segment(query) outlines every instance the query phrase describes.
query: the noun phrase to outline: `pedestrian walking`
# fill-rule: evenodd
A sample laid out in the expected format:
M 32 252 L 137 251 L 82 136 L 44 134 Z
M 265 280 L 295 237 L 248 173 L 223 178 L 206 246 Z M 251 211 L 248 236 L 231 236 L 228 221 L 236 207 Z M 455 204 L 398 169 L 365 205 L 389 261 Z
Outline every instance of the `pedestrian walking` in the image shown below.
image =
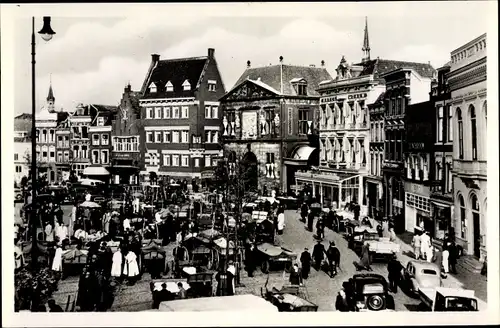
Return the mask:
M 309 212 L 307 220 L 307 229 L 312 232 L 313 230 L 314 216 L 314 212 L 313 214 L 312 210 L 309 210 Z
M 324 227 L 324 222 L 323 218 L 319 217 L 316 224 L 316 228 L 317 232 L 316 231 L 317 238 L 321 239 L 320 240 L 324 239 L 324 231 L 325 225 Z
M 451 273 L 456 274 L 457 274 L 456 266 L 458 255 L 458 250 L 457 246 L 454 242 L 450 242 L 452 243 L 448 246 L 449 254 L 449 259 L 448 257 L 449 265 L 449 269 Z
M 321 268 L 321 265 L 324 258 L 324 256 L 326 252 L 324 245 L 321 242 L 321 240 L 318 240 L 316 245 L 314 247 L 312 256 L 314 260 L 314 267 L 318 272 Z
M 340 268 L 340 259 L 341 255 L 339 250 L 336 246 L 334 241 L 331 241 L 328 249 L 326 253 L 327 253 L 327 257 L 329 264 L 329 274 L 332 279 L 337 273 L 337 268 Z
M 421 253 L 425 258 L 427 261 L 428 262 L 432 262 L 432 247 L 430 237 L 427 231 L 424 231 L 424 232 L 421 237 Z
M 387 267 L 388 273 L 389 288 L 393 293 L 397 293 L 399 281 L 401 280 L 401 272 L 403 268 L 402 264 L 397 260 L 397 258 L 396 254 L 393 254 L 393 255 L 389 262 Z
M 251 242 L 247 244 L 245 255 L 245 261 L 247 272 L 249 277 L 253 277 L 254 275 L 253 274 L 255 270 L 256 266 L 255 259 L 255 246 L 253 242 Z
M 415 257 L 415 259 L 419 260 L 420 258 L 421 243 L 421 239 L 420 232 L 417 232 L 413 237 L 411 244 L 412 245 Z
M 135 283 L 139 274 L 139 269 L 137 261 L 137 257 L 135 253 L 131 250 L 129 250 L 125 258 L 124 275 L 127 276 L 128 283 L 131 284 Z
M 297 286 L 301 286 L 303 285 L 302 274 L 301 270 L 296 262 L 294 264 L 290 273 L 289 280 L 290 284 L 293 285 Z
M 442 253 L 437 247 L 431 246 L 432 252 L 432 263 L 435 263 L 438 267 L 440 270 L 440 274 L 442 274 L 442 268 L 443 258 Z
M 54 240 L 54 233 L 53 228 L 50 222 L 48 222 L 45 227 L 45 231 L 46 239 L 47 242 L 53 242 Z
M 308 277 L 310 272 L 312 259 L 311 255 L 308 250 L 307 246 L 301 254 L 300 259 L 302 270 L 302 275 L 303 279 L 308 279 Z
M 285 218 L 284 211 L 281 209 L 278 210 L 277 223 L 277 231 L 278 235 L 283 235 L 283 233 L 285 225 Z
M 443 246 L 442 257 L 442 267 L 444 272 L 443 277 L 445 279 L 447 278 L 449 270 L 449 252 L 448 247 L 445 243 L 445 246 Z
M 62 271 L 62 259 L 63 251 L 62 246 L 58 245 L 56 249 L 54 257 L 52 263 L 52 269 L 53 271 L 61 273 Z
M 309 210 L 308 205 L 304 202 L 301 207 L 301 218 L 302 222 L 306 222 L 306 218 L 309 212 Z
M 113 254 L 112 263 L 111 276 L 117 278 L 121 278 L 123 270 L 123 264 L 124 262 L 123 255 L 120 249 L 119 249 Z

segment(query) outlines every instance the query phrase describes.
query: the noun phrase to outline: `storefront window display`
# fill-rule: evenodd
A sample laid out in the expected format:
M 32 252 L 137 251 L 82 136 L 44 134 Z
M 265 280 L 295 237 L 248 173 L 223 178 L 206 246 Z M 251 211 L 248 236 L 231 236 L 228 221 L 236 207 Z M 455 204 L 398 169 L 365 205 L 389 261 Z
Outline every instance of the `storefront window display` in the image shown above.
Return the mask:
M 442 207 L 436 206 L 434 209 L 435 232 L 435 237 L 436 239 L 443 240 L 446 233 L 449 231 L 451 223 L 451 211 L 450 207 Z

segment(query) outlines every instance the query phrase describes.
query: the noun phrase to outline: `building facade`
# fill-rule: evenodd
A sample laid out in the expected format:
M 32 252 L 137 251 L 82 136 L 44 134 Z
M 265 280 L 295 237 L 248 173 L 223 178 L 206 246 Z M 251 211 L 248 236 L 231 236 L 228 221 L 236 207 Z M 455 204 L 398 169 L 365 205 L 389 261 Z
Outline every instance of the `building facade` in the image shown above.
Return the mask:
M 90 164 L 90 160 L 89 151 L 90 147 L 89 128 L 95 115 L 95 110 L 89 106 L 84 106 L 83 104 L 79 104 L 74 112 L 70 115 L 69 120 L 71 128 L 70 139 L 70 144 L 73 155 L 72 159 L 71 170 L 74 171 L 77 177 L 83 177 L 83 172 Z
M 430 232 L 431 237 L 435 238 L 435 232 L 434 221 L 431 215 L 430 189 L 431 173 L 431 168 L 433 168 L 434 161 L 431 156 L 435 139 L 435 117 L 434 104 L 430 101 L 409 105 L 406 110 L 405 115 L 405 122 L 406 142 L 403 143 L 403 157 L 405 174 L 403 178 L 405 196 L 404 200 L 405 224 L 405 230 L 414 232 L 416 228 L 423 227 L 425 230 Z
M 221 99 L 224 146 L 231 152 L 244 159 L 248 165 L 257 165 L 257 174 L 256 187 L 264 194 L 270 194 L 274 190 L 289 192 L 295 183 L 295 175 L 297 171 L 317 164 L 317 150 L 311 142 L 316 129 L 313 123 L 319 106 L 319 94 L 316 90 L 321 81 L 330 80 L 331 76 L 323 66 L 317 68 L 312 65 L 308 67 L 287 65 L 283 64 L 283 57 L 280 57 L 280 64 L 254 68 L 247 61 L 247 67 L 233 88 Z
M 112 146 L 111 167 L 108 168 L 112 175 L 112 181 L 117 184 L 138 184 L 141 165 L 141 146 L 144 147 L 143 141 L 145 136 L 142 124 L 141 115 L 141 108 L 139 104 L 140 92 L 132 91 L 130 84 L 125 87 L 120 104 L 115 116 L 112 121 L 111 142 Z
M 160 60 L 159 55 L 152 55 L 152 61 L 142 88 L 140 104 L 145 136 L 145 140 L 141 139 L 142 144 L 140 148 L 143 155 L 145 170 L 141 171 L 141 175 L 148 181 L 150 171 L 155 173 L 159 176 L 165 176 L 177 179 L 212 179 L 215 165 L 222 154 L 219 142 L 221 133 L 221 111 L 218 100 L 225 94 L 225 88 L 214 55 L 215 50 L 209 47 L 207 56 L 199 57 L 164 60 Z
M 403 153 L 406 140 L 405 122 L 406 118 L 406 110 L 412 104 L 428 101 L 430 99 L 431 81 L 435 76 L 436 72 L 430 64 L 416 63 L 402 63 L 398 67 L 389 71 L 382 75 L 385 81 L 386 89 L 384 96 L 385 109 L 384 114 L 385 152 L 383 170 L 386 203 L 385 206 L 385 212 L 386 216 L 393 220 L 395 229 L 398 233 L 404 231 L 406 227 L 405 218 L 405 212 L 404 159 Z M 428 161 L 421 164 L 428 172 L 429 164 Z
M 453 195 L 453 113 L 450 104 L 450 93 L 447 76 L 450 70 L 449 63 L 438 69 L 438 79 L 432 82 L 431 97 L 431 101 L 434 105 L 435 113 L 434 119 L 435 123 L 434 146 L 431 157 L 434 162 L 431 168 L 430 201 L 431 200 L 430 208 L 434 229 L 432 233 L 434 237 L 433 239 L 436 243 L 441 244 L 443 236 L 449 232 L 453 234 L 452 216 L 454 216 Z
M 90 105 L 97 109 L 96 115 L 88 129 L 90 142 L 90 161 L 91 165 L 98 165 L 106 168 L 110 166 L 112 149 L 111 137 L 112 127 L 112 121 L 117 108 L 115 107 L 99 105 Z
M 451 67 L 448 77 L 448 81 L 451 93 L 450 103 L 452 108 L 454 124 L 453 129 L 453 190 L 455 205 L 454 225 L 457 243 L 461 245 L 466 253 L 474 256 L 481 261 L 486 257 L 486 241 L 487 221 L 485 217 L 487 210 L 487 104 L 486 100 L 487 90 L 486 62 L 487 58 L 487 42 L 486 33 L 451 52 Z
M 56 157 L 57 177 L 59 181 L 64 181 L 69 179 L 71 168 L 71 161 L 73 157 L 70 140 L 71 134 L 71 129 L 70 125 L 69 118 L 67 118 L 58 124 L 56 131 Z
M 383 99 L 385 92 L 382 92 L 374 103 L 368 105 L 369 120 L 370 124 L 369 161 L 368 159 L 369 169 L 366 178 L 366 190 L 367 198 L 368 216 L 380 218 L 384 216 L 384 203 L 382 166 L 384 161 L 385 138 L 384 127 L 384 112 L 385 108 Z
M 19 185 L 23 177 L 28 178 L 30 170 L 29 159 L 31 156 L 31 134 L 32 114 L 22 114 L 14 117 L 14 171 L 15 169 L 14 178 L 15 185 Z

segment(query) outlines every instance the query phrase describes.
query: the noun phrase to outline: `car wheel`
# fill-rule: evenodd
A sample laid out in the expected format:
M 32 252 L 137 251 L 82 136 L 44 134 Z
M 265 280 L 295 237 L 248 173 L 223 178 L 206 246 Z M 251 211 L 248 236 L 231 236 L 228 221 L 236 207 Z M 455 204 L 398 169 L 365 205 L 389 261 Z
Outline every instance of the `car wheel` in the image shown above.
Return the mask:
M 378 295 L 373 295 L 367 298 L 367 308 L 373 311 L 378 311 L 384 309 L 386 304 L 386 301 L 382 296 Z
M 267 274 L 269 272 L 269 268 L 270 264 L 268 260 L 264 261 L 261 265 L 261 269 L 262 273 Z

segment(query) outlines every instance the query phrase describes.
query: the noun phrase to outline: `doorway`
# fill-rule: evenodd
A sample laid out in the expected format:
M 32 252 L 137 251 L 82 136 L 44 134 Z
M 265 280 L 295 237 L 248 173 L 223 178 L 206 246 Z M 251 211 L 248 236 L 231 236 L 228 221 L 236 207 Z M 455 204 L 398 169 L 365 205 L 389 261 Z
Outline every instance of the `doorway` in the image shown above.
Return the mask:
M 473 212 L 473 246 L 474 256 L 478 258 L 480 257 L 480 247 L 481 243 L 480 228 L 480 217 L 479 213 L 477 213 Z

